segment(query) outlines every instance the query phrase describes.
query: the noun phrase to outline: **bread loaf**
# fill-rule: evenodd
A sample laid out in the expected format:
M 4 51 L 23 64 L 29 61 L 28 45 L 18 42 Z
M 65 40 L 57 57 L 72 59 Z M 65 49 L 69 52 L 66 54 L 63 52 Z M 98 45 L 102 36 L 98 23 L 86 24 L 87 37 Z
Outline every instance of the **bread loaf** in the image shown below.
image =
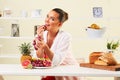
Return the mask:
M 95 61 L 94 64 L 99 65 L 103 65 L 107 66 L 108 64 L 107 63 L 103 61 L 98 59 L 98 60 Z
M 89 62 L 90 64 L 94 64 L 95 61 L 99 59 L 97 58 L 101 56 L 105 53 L 103 52 L 92 52 L 89 56 Z
M 113 56 L 112 53 L 105 53 L 105 54 L 99 57 L 98 59 L 105 62 L 109 65 L 116 65 L 117 63 L 117 62 Z

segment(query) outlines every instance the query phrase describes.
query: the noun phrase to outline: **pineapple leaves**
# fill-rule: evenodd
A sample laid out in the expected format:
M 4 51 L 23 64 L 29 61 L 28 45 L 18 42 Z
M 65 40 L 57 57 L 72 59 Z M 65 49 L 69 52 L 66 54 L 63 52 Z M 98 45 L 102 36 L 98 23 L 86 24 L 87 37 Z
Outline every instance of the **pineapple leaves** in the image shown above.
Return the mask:
M 18 45 L 20 52 L 21 50 L 21 54 L 25 55 L 29 55 L 30 54 L 32 49 L 31 50 L 32 47 L 30 43 L 24 43 L 26 42 L 22 43 L 19 47 Z

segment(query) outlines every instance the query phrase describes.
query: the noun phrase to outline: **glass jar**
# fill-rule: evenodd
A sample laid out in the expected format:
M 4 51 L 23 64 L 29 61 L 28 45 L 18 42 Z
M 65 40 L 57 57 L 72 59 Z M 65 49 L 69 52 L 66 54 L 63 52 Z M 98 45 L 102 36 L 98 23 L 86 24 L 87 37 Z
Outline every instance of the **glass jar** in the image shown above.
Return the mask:
M 111 53 L 116 61 L 118 62 L 116 63 L 120 63 L 120 52 L 118 50 L 108 49 L 107 52 L 108 54 Z
M 12 12 L 11 11 L 9 8 L 5 8 L 4 11 L 4 17 L 10 17 Z

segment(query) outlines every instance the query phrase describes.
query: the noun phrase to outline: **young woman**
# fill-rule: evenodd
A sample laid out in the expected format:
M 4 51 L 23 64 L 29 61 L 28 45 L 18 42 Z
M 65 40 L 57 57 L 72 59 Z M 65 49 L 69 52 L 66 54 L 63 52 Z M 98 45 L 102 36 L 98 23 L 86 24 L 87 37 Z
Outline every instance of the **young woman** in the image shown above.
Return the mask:
M 37 36 L 41 37 L 39 38 L 40 39 L 36 38 L 35 39 L 36 43 L 35 48 L 37 49 L 36 52 L 37 57 L 42 58 L 46 58 L 46 57 L 50 59 L 52 63 L 52 66 L 65 65 L 78 65 L 77 61 L 75 59 L 72 54 L 71 49 L 71 38 L 70 34 L 64 31 L 60 30 L 60 27 L 61 29 L 63 23 L 68 19 L 68 14 L 64 11 L 63 10 L 58 8 L 55 8 L 53 9 L 48 13 L 46 18 L 45 21 L 45 25 L 41 26 L 37 29 Z M 62 77 L 54 76 L 55 80 L 77 80 L 77 78 L 75 77 Z M 46 78 L 42 79 L 45 80 L 45 79 Z

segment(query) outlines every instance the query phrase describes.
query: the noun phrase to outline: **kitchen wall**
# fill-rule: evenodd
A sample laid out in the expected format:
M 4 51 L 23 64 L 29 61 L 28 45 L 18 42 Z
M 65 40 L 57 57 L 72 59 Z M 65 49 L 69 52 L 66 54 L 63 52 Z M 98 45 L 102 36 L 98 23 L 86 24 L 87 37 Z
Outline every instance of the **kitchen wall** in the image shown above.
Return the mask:
M 8 8 L 12 10 L 12 17 L 20 17 L 21 15 L 21 11 L 27 11 L 28 15 L 28 18 L 31 17 L 31 12 L 36 9 L 40 9 L 42 10 L 41 15 L 41 19 L 18 19 L 20 20 L 14 19 L 0 20 L 0 27 L 4 28 L 3 29 L 3 33 L 1 34 L 0 35 L 3 36 L 10 36 L 11 32 L 11 24 L 13 21 L 17 21 L 19 23 L 20 27 L 20 36 L 23 37 L 34 37 L 34 25 L 39 25 L 44 24 L 44 18 L 45 18 L 47 13 L 53 8 L 58 7 L 63 9 L 67 12 L 69 13 L 69 20 L 66 22 L 64 24 L 62 28 L 64 30 L 72 34 L 73 40 L 72 42 L 73 52 L 76 58 L 80 58 L 81 57 L 85 58 L 85 60 L 87 63 L 89 54 L 94 51 L 106 51 L 106 43 L 108 39 L 120 39 L 119 35 L 120 33 L 119 28 L 120 24 L 120 12 L 119 5 L 120 1 L 118 0 L 0 0 L 0 11 L 2 11 L 6 8 Z M 21 43 L 25 41 L 28 42 L 33 40 L 31 39 L 19 39 L 21 40 L 15 39 L 9 39 L 4 38 L 0 39 L 0 44 L 4 47 L 1 47 L 1 54 L 20 54 L 20 53 L 17 46 Z M 98 24 L 101 27 L 106 27 L 106 31 L 102 38 L 89 38 L 86 33 L 86 31 L 85 29 L 93 23 L 94 23 Z M 102 7 L 103 11 L 103 17 L 99 18 L 97 18 L 93 17 L 93 7 Z M 110 80 L 112 78 L 108 79 Z

